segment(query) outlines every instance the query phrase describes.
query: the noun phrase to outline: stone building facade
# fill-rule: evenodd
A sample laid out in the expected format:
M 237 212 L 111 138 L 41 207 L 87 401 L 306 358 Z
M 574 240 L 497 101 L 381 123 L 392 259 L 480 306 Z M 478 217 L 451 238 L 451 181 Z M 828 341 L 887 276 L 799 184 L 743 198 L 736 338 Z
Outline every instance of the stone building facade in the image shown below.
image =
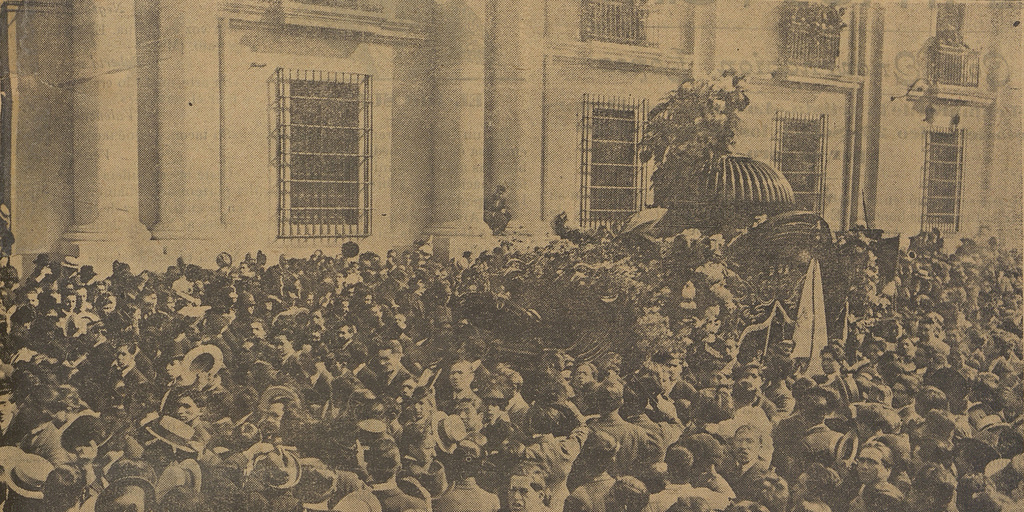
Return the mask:
M 219 251 L 306 255 L 318 248 L 333 254 L 348 239 L 379 252 L 430 234 L 443 251 L 493 244 L 482 216 L 484 200 L 499 184 L 507 188 L 512 234 L 540 239 L 550 236 L 552 219 L 562 212 L 584 227 L 613 222 L 649 203 L 649 168 L 637 159 L 637 142 L 647 111 L 683 79 L 732 68 L 746 76 L 751 103 L 744 115 L 736 150 L 776 165 L 791 180 L 801 206 L 820 212 L 835 230 L 858 222 L 907 235 L 936 226 L 951 236 L 985 233 L 1021 243 L 1021 75 L 1013 63 L 1021 51 L 1020 2 L 923 3 L 736 0 L 300 0 L 69 0 L 6 2 L 4 106 L 4 192 L 11 208 L 17 263 L 54 250 L 105 266 L 115 258 L 139 268 L 164 268 L 179 256 L 208 265 Z

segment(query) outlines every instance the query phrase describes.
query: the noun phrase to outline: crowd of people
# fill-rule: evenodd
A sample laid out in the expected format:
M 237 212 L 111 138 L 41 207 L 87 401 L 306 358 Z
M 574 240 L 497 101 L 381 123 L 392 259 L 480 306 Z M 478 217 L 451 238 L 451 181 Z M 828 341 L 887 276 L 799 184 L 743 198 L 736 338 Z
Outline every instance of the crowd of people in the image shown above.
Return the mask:
M 892 277 L 880 276 L 874 240 L 863 230 L 838 237 L 851 273 L 848 333 L 821 348 L 818 373 L 792 357 L 793 340 L 765 337 L 763 349 L 745 350 L 743 334 L 767 312 L 728 267 L 726 237 L 686 232 L 665 255 L 632 257 L 612 240 L 558 241 L 544 248 L 516 251 L 510 246 L 438 261 L 429 241 L 381 256 L 347 242 L 339 255 L 280 260 L 271 266 L 261 252 L 238 261 L 222 252 L 213 270 L 181 262 L 163 272 L 136 272 L 116 261 L 108 277 L 72 258 L 39 257 L 24 280 L 11 266 L 0 268 L 0 295 L 6 320 L 0 332 L 0 459 L 4 511 L 109 512 L 246 510 L 250 512 L 351 511 L 675 512 L 716 510 L 786 512 L 991 511 L 1024 509 L 1021 256 L 992 242 L 963 241 L 956 251 L 945 251 L 938 233 L 922 234 L 897 256 Z M 583 342 L 546 347 L 543 340 L 524 348 L 509 327 L 551 320 L 531 302 L 546 292 L 525 289 L 524 283 L 593 289 L 598 304 L 626 304 L 635 313 L 627 330 L 639 337 L 597 346 Z M 631 271 L 592 264 L 612 257 Z M 472 294 L 487 294 L 491 301 L 466 301 Z

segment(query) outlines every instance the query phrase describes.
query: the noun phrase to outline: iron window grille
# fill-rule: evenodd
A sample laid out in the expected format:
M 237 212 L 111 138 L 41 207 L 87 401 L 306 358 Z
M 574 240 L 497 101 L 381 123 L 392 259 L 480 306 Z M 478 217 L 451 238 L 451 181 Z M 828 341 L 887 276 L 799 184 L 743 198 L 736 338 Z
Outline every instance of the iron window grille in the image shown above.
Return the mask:
M 647 9 L 642 0 L 583 0 L 582 4 L 581 29 L 581 40 L 586 41 L 599 41 L 638 46 L 645 46 L 650 43 L 647 33 Z
M 961 203 L 963 180 L 963 163 L 965 136 L 965 130 L 956 128 L 934 129 L 925 132 L 925 153 L 922 210 L 922 230 L 930 230 L 936 228 L 945 233 L 957 232 L 960 228 Z
M 773 162 L 788 180 L 793 189 L 797 208 L 823 214 L 825 193 L 827 152 L 827 115 L 805 115 L 777 112 L 775 120 L 775 129 Z
M 645 99 L 621 98 L 608 98 L 584 94 L 582 112 L 580 204 L 580 225 L 591 229 L 599 226 L 614 227 L 644 207 L 647 176 L 645 163 L 640 161 L 638 148 L 646 120 L 647 104 Z
M 372 82 L 370 75 L 303 70 L 278 69 L 276 78 L 277 90 L 277 164 L 279 173 L 278 238 L 326 238 L 369 235 L 371 231 L 372 207 L 372 163 L 373 159 Z
M 827 4 L 814 2 L 791 2 L 783 12 L 783 56 L 787 64 L 803 67 L 832 71 L 837 70 L 840 53 L 842 32 L 846 25 L 843 21 L 846 9 Z

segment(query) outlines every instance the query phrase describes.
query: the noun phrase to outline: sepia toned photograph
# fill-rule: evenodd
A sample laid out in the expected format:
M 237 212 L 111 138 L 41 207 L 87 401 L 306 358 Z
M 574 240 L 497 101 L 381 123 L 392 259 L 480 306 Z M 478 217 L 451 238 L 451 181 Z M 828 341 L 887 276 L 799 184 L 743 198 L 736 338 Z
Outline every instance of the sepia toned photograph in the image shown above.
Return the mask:
M 11 512 L 1024 512 L 1024 169 L 1021 0 L 0 0 L 0 510 Z

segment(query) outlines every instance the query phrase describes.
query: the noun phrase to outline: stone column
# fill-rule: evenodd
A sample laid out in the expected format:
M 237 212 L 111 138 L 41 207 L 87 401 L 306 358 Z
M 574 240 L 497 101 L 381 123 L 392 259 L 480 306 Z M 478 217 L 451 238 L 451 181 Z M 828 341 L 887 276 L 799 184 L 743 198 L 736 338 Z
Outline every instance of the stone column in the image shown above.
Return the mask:
M 487 128 L 485 139 L 490 157 L 487 193 L 491 194 L 496 186 L 503 185 L 507 188 L 508 208 L 512 215 L 507 231 L 526 236 L 544 236 L 551 229 L 543 220 L 542 202 L 544 190 L 542 162 L 543 135 L 544 54 L 543 50 L 545 1 L 540 0 L 494 0 L 491 34 L 488 40 L 488 70 L 491 76 L 487 99 Z
M 201 5 L 179 0 L 159 0 L 160 35 L 158 99 L 159 177 L 159 220 L 153 231 L 154 239 L 212 239 L 222 234 L 220 149 L 219 30 L 216 2 Z
M 453 244 L 468 247 L 474 245 L 474 238 L 480 243 L 491 232 L 483 221 L 484 179 L 483 165 L 484 97 L 484 46 L 485 0 L 438 0 L 436 8 L 432 39 L 436 66 L 433 73 L 434 100 L 433 151 L 433 191 L 432 220 L 425 233 L 452 240 L 464 240 Z M 442 239 L 439 244 L 443 249 L 448 243 Z
M 134 241 L 149 240 L 149 233 L 139 220 L 137 137 L 137 75 L 134 1 L 102 2 L 95 0 L 73 0 L 71 5 L 72 47 L 73 126 L 74 224 L 63 237 L 70 243 L 115 240 Z

